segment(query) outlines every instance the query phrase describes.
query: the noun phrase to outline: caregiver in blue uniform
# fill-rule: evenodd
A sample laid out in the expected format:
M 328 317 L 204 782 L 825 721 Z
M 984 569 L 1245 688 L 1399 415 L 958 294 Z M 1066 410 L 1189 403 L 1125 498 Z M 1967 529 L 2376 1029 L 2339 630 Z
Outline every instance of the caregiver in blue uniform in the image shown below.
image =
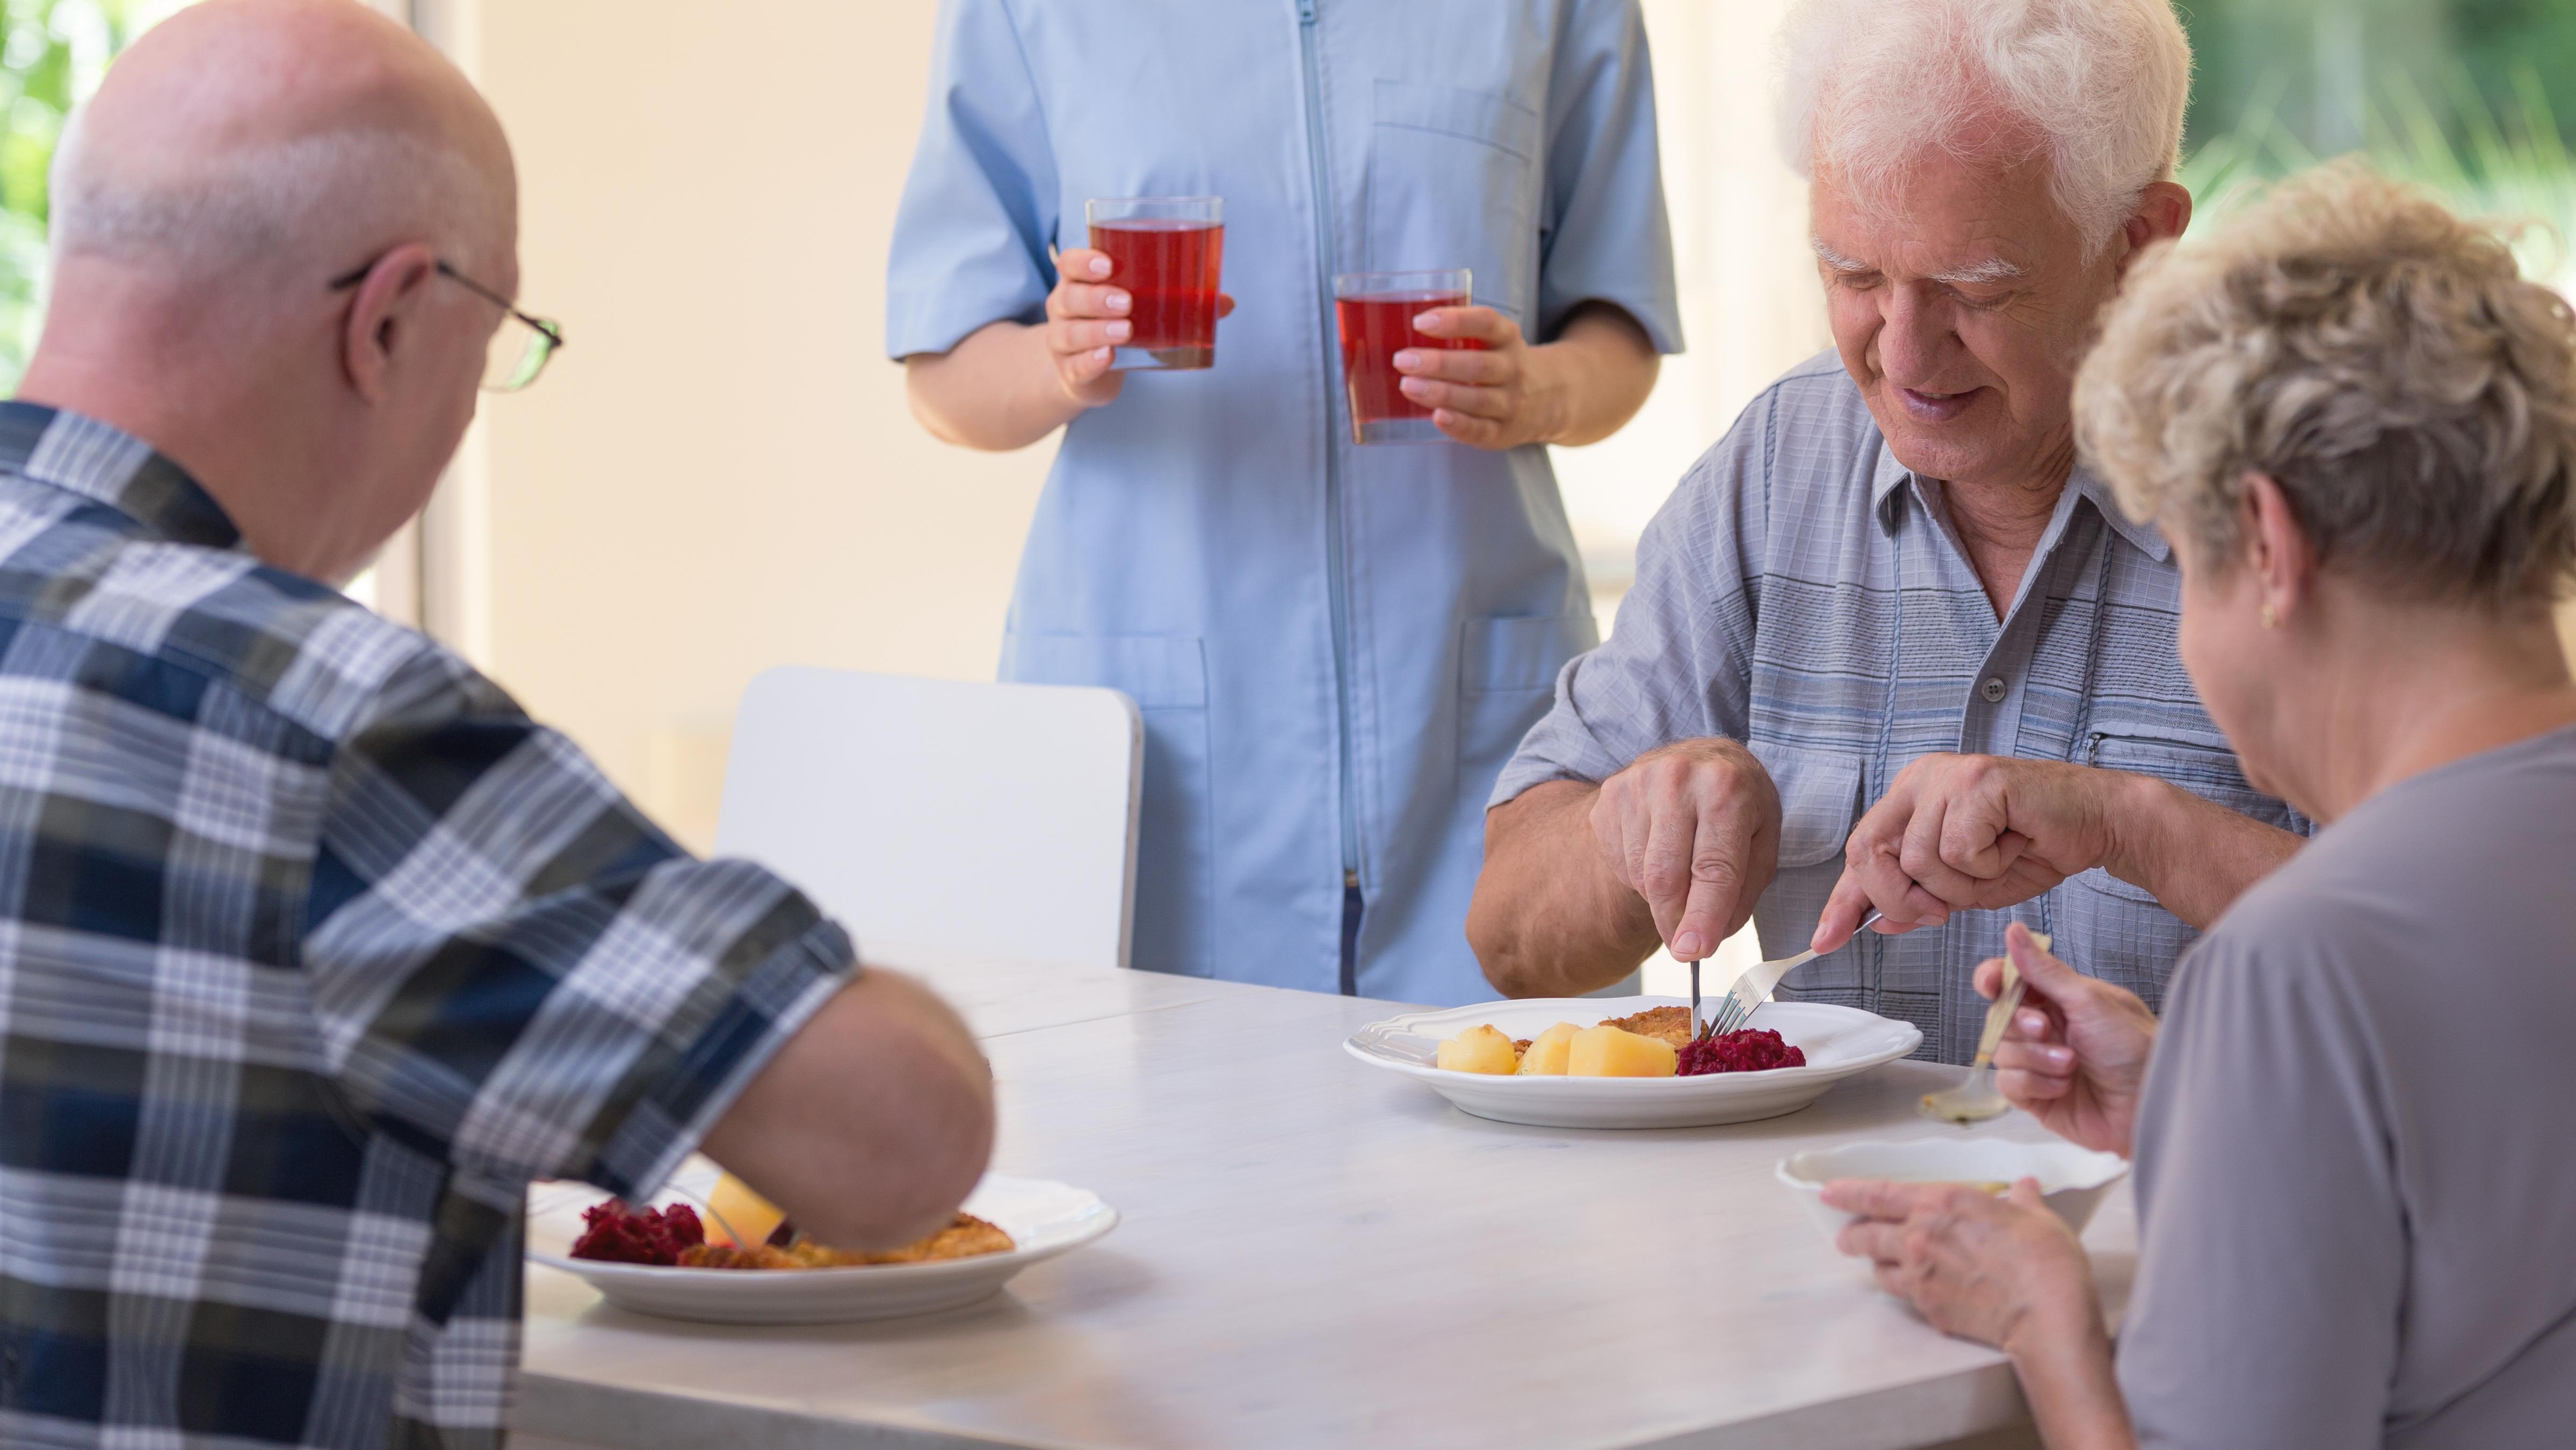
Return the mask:
M 1544 445 L 1597 440 L 1633 416 L 1680 337 L 1646 45 L 1636 0 L 943 0 L 925 128 L 903 198 L 890 264 L 889 353 L 907 362 L 915 414 L 950 442 L 1014 449 L 1069 424 L 1025 547 L 1000 667 L 1005 680 L 1118 687 L 1142 707 L 1147 741 L 1133 964 L 1143 968 L 1438 1004 L 1490 996 L 1461 928 L 1481 859 L 1483 802 L 1503 762 L 1548 704 L 1558 667 L 1597 641 L 1587 590 Z M 1234 300 L 1208 371 L 1110 373 L 1127 298 L 1087 240 L 1086 199 L 1199 194 L 1224 199 L 1223 289 Z M 1419 352 L 1404 386 L 1457 442 L 1359 447 L 1351 441 L 1331 298 L 1336 273 L 1470 267 L 1476 306 L 1438 311 L 1437 331 L 1486 340 L 1487 352 Z

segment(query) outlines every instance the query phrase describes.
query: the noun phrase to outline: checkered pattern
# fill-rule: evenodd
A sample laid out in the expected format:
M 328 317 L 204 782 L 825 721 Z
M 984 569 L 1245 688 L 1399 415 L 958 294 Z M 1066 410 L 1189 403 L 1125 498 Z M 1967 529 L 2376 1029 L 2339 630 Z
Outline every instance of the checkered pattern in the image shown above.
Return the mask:
M 759 1066 L 852 972 L 850 942 L 789 887 L 748 863 L 694 861 L 637 814 L 578 752 L 452 655 L 312 582 L 260 565 L 206 493 L 140 442 L 95 421 L 14 402 L 0 406 L 0 1443 L 23 1450 L 288 1445 L 343 1450 L 497 1445 L 517 1359 L 523 1187 L 534 1177 L 577 1177 L 630 1196 L 652 1191 Z
M 1555 706 L 1527 736 L 1491 798 L 1499 804 L 1548 779 L 1604 780 L 1647 750 L 1684 738 L 1743 740 L 1776 780 L 1785 813 L 1779 874 L 1754 913 L 1766 958 L 1802 951 L 1841 870 L 1841 848 L 1858 815 L 1916 757 L 1950 751 L 2075 761 L 2157 775 L 2259 820 L 2303 831 L 2307 823 L 2247 784 L 2227 742 L 2202 709 L 2174 650 L 2180 577 L 2163 538 L 2122 515 L 2099 481 L 2080 470 L 2062 495 L 2019 596 L 2001 622 L 1943 519 L 1941 485 L 1897 463 L 1837 358 L 1829 352 L 1792 371 L 1750 405 L 1727 436 L 1698 462 L 1640 541 L 1636 584 L 1621 605 L 1612 638 L 1562 671 Z M 1946 928 L 1884 938 L 1874 933 L 1795 972 L 1781 996 L 1848 1004 L 1914 1021 L 1925 1031 L 1924 1055 L 1962 1063 L 1972 1057 L 1985 1006 L 1969 983 L 1975 963 L 2000 953 L 2008 919 L 2052 932 L 2067 959 L 2158 1004 L 2173 962 L 2195 934 L 2136 887 L 2094 869 L 2009 913 L 1961 913 Z

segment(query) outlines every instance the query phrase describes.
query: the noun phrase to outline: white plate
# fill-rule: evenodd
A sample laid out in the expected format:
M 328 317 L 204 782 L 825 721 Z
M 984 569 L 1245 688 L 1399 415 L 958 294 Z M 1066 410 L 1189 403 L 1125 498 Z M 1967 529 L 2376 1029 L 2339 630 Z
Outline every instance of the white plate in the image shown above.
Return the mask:
M 1021 1270 L 1096 1240 L 1115 1226 L 1118 1216 L 1094 1194 L 1056 1182 L 988 1175 L 964 1204 L 965 1211 L 992 1221 L 1013 1237 L 1015 1251 L 939 1262 L 787 1271 L 741 1271 L 623 1264 L 569 1258 L 568 1249 L 583 1229 L 581 1211 L 609 1196 L 583 1185 L 541 1184 L 532 1189 L 529 1213 L 529 1260 L 577 1275 L 622 1309 L 673 1318 L 729 1324 L 824 1324 L 890 1318 L 949 1309 L 990 1298 Z M 654 1204 L 701 1200 L 717 1174 L 714 1164 L 693 1158 Z
M 1773 1117 L 1800 1110 L 1841 1080 L 1912 1053 L 1923 1040 L 1917 1027 L 1850 1008 L 1809 1002 L 1775 1002 L 1758 1009 L 1750 1025 L 1778 1031 L 1807 1055 L 1807 1067 L 1667 1078 L 1613 1078 L 1484 1075 L 1444 1070 L 1435 1066 L 1437 1044 L 1471 1027 L 1489 1023 L 1515 1039 L 1532 1038 L 1560 1020 L 1584 1027 L 1658 1006 L 1688 1006 L 1683 998 L 1639 997 L 1518 1000 L 1410 1014 L 1368 1025 L 1345 1041 L 1346 1050 L 1364 1062 L 1420 1080 L 1469 1114 L 1494 1120 L 1542 1126 L 1590 1128 L 1657 1128 L 1727 1124 Z
M 1779 1180 L 1798 1192 L 1812 1219 L 1831 1242 L 1852 1216 L 1822 1204 L 1821 1186 L 1836 1179 L 1855 1178 L 1905 1181 L 2016 1182 L 2025 1177 L 2037 1179 L 2046 1205 L 2079 1234 L 2113 1184 L 2129 1172 L 2129 1164 L 2115 1154 L 2087 1150 L 2061 1140 L 2034 1142 L 1952 1135 L 1901 1142 L 1864 1142 L 1798 1153 L 1780 1162 L 1775 1171 Z

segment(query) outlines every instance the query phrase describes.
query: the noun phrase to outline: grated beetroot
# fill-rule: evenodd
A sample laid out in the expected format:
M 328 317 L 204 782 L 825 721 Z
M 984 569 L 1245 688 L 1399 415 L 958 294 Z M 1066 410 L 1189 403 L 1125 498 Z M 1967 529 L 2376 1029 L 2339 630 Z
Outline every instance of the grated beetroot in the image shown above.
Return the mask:
M 1748 1029 L 1691 1041 L 1680 1050 L 1676 1076 L 1685 1076 L 1806 1066 L 1806 1057 L 1800 1048 L 1786 1044 L 1776 1030 Z
M 658 1211 L 649 1207 L 639 1211 L 613 1199 L 584 1210 L 585 1231 L 570 1249 L 574 1258 L 664 1266 L 677 1266 L 681 1251 L 704 1242 L 703 1226 L 692 1207 L 679 1203 Z

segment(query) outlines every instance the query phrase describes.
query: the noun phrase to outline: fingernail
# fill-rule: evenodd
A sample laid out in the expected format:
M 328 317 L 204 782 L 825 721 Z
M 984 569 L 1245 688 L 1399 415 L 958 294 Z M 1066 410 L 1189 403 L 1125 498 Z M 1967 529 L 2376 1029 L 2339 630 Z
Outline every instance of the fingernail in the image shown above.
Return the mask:
M 1106 347 L 1094 349 L 1092 356 L 1094 360 L 1105 363 L 1112 359 L 1113 349 Z
M 1408 377 L 1401 380 L 1399 384 L 1400 391 L 1407 397 L 1418 400 L 1426 398 L 1428 390 L 1428 381 L 1421 379 Z
M 1096 278 L 1105 277 L 1111 274 L 1112 265 L 1107 257 L 1096 255 L 1091 260 L 1089 266 L 1090 274 Z
M 2026 1033 L 2036 1034 L 2046 1030 L 2046 1019 L 2039 1012 L 2026 1010 L 2016 1015 L 2019 1028 Z
M 1393 356 L 1393 366 L 1401 371 L 1410 371 L 1419 367 L 1421 362 L 1419 353 L 1411 350 L 1403 350 Z
M 1703 942 L 1700 934 L 1694 931 L 1685 931 L 1677 936 L 1673 944 L 1673 950 L 1676 956 L 1687 959 L 1698 956 L 1704 949 Z
M 1413 328 L 1422 331 L 1431 331 L 1437 324 L 1439 319 L 1436 313 L 1426 312 L 1415 317 L 1412 321 Z
M 2072 1049 L 2063 1047 L 2052 1047 L 2046 1052 L 2047 1059 L 2053 1067 L 2063 1068 L 2071 1065 L 2073 1060 Z
M 1111 291 L 1104 296 L 1105 303 L 1110 311 L 1123 313 L 1129 310 L 1132 304 L 1130 296 L 1122 291 Z
M 1126 321 L 1113 321 L 1106 326 L 1106 334 L 1114 342 L 1126 342 L 1132 334 L 1132 324 Z

